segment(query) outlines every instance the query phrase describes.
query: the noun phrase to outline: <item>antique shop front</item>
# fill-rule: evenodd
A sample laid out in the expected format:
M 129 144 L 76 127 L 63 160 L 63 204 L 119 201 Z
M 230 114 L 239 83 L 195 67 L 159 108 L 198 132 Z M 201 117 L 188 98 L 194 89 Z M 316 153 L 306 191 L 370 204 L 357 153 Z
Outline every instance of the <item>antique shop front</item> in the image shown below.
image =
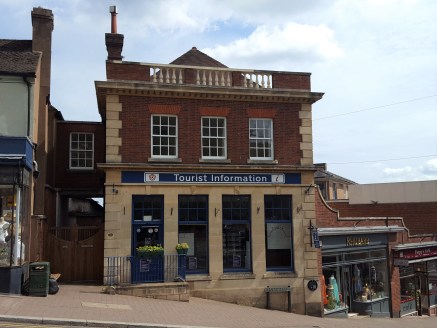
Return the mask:
M 0 293 L 20 294 L 23 276 L 26 271 L 24 267 L 27 260 L 25 245 L 29 245 L 29 229 L 30 189 L 32 176 L 33 162 L 32 158 L 33 146 L 27 138 L 0 137 Z
M 437 242 L 430 242 L 428 243 L 418 243 L 402 244 L 394 247 L 394 265 L 399 266 L 401 294 L 401 310 L 400 316 L 416 314 L 421 315 L 433 315 L 437 314 Z
M 318 230 L 322 244 L 322 263 L 324 286 L 325 292 L 323 292 L 324 312 L 325 316 L 338 317 L 346 317 L 351 314 L 389 317 L 391 312 L 389 271 L 387 248 L 388 239 L 387 232 L 389 232 L 388 227 L 372 228 L 322 228 Z

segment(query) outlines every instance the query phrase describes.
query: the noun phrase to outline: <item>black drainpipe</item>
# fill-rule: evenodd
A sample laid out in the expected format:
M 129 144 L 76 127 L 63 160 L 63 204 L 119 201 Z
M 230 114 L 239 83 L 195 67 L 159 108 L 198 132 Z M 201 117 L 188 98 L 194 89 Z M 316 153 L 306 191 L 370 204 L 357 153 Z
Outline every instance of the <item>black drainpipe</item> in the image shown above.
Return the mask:
M 28 91 L 27 93 L 28 97 L 27 106 L 27 137 L 31 138 L 32 139 L 30 135 L 30 108 L 31 96 L 30 92 L 31 88 L 31 84 L 24 75 L 23 77 L 22 76 L 23 80 L 26 83 Z

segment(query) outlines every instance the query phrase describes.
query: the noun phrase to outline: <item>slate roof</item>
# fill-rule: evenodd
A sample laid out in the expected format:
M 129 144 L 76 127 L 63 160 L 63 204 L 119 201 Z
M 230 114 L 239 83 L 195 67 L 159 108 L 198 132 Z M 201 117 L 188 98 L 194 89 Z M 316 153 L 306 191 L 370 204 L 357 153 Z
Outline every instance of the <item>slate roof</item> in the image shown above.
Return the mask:
M 37 67 L 41 53 L 32 51 L 32 40 L 12 40 L 0 39 L 0 74 L 24 75 L 29 76 L 34 76 L 36 72 Z
M 315 180 L 320 180 L 318 181 L 325 180 L 329 180 L 341 182 L 347 184 L 357 184 L 357 183 L 353 181 L 340 176 L 333 173 L 329 171 L 322 169 L 324 168 L 320 168 L 315 172 L 314 176 Z
M 187 52 L 176 59 L 169 64 L 174 65 L 183 65 L 192 66 L 213 67 L 217 67 L 226 68 L 228 67 L 213 58 L 200 51 L 196 47 L 192 47 L 192 49 Z

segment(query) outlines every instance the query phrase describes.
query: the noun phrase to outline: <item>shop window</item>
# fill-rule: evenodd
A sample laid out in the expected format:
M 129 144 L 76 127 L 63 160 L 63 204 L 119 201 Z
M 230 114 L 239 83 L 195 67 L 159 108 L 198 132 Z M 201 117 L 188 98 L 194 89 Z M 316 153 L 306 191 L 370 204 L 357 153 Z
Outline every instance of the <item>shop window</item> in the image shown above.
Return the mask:
M 266 267 L 267 271 L 292 270 L 292 223 L 291 196 L 281 195 L 265 195 L 264 199 L 265 217 L 265 229 L 266 251 Z
M 414 313 L 418 310 L 418 305 L 420 301 L 420 295 L 419 280 L 415 275 L 411 275 L 406 277 L 401 277 L 400 281 L 401 297 L 401 315 L 405 315 L 409 314 Z
M 28 260 L 29 249 L 25 247 L 28 245 L 29 231 L 29 215 L 28 211 L 29 197 L 29 190 L 26 186 L 21 187 L 6 185 L 0 185 L 0 266 L 12 266 L 21 265 Z
M 163 195 L 147 195 L 141 196 L 137 195 L 133 197 L 133 220 L 137 222 L 139 221 L 148 222 L 153 221 L 157 222 L 163 221 Z
M 251 216 L 250 212 L 251 202 L 250 196 L 246 195 L 223 195 L 222 198 L 223 246 L 223 268 L 224 272 L 241 271 L 251 271 L 251 245 L 250 226 Z
M 202 117 L 202 159 L 226 159 L 226 119 L 219 117 Z
M 160 115 L 152 115 L 152 122 L 151 133 L 152 145 L 151 143 L 152 151 L 152 157 L 157 158 L 177 158 L 178 154 L 178 133 L 177 118 L 176 116 Z
M 429 303 L 429 308 L 437 308 L 437 260 L 433 260 L 428 262 L 428 284 L 427 289 L 428 287 Z
M 94 135 L 91 133 L 70 133 L 70 169 L 93 169 L 94 165 L 93 161 L 94 157 Z
M 164 195 L 134 195 L 132 198 L 133 215 L 132 238 L 132 252 L 135 253 L 135 251 L 138 247 L 147 246 L 163 246 L 164 236 L 163 228 L 164 222 Z
M 382 312 L 389 312 L 388 308 L 389 287 L 386 258 L 380 259 L 371 257 L 371 253 L 376 256 L 380 256 L 384 250 L 379 251 L 367 251 L 338 254 L 326 254 L 322 256 L 323 269 L 322 284 L 322 291 L 325 314 L 337 311 L 344 311 L 353 312 L 361 314 L 370 314 L 370 312 L 378 312 L 377 308 L 372 306 L 375 302 L 380 302 L 377 304 L 384 304 L 380 310 Z
M 271 119 L 249 119 L 249 143 L 250 159 L 273 160 L 273 124 Z
M 189 247 L 186 259 L 186 274 L 203 273 L 207 273 L 209 265 L 208 248 L 208 196 L 204 195 L 179 195 L 179 243 L 188 243 Z

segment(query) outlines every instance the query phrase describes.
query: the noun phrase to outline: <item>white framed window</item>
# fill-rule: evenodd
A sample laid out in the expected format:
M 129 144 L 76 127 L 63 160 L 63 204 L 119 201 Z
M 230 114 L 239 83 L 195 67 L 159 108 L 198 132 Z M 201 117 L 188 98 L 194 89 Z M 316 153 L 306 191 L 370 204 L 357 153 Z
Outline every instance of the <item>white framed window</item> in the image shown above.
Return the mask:
M 263 160 L 267 159 L 272 160 L 273 158 L 273 123 L 271 119 L 249 119 L 249 143 L 250 159 L 259 159 Z
M 94 133 L 76 133 L 74 132 L 70 134 L 70 169 L 94 169 Z
M 178 154 L 178 135 L 177 116 L 161 115 L 152 115 L 152 119 L 151 122 L 152 126 L 151 131 L 151 137 L 152 141 L 151 146 L 152 157 L 157 158 L 177 158 Z
M 202 117 L 202 159 L 227 159 L 227 154 L 226 147 L 227 149 L 226 134 L 226 119 L 222 117 Z

